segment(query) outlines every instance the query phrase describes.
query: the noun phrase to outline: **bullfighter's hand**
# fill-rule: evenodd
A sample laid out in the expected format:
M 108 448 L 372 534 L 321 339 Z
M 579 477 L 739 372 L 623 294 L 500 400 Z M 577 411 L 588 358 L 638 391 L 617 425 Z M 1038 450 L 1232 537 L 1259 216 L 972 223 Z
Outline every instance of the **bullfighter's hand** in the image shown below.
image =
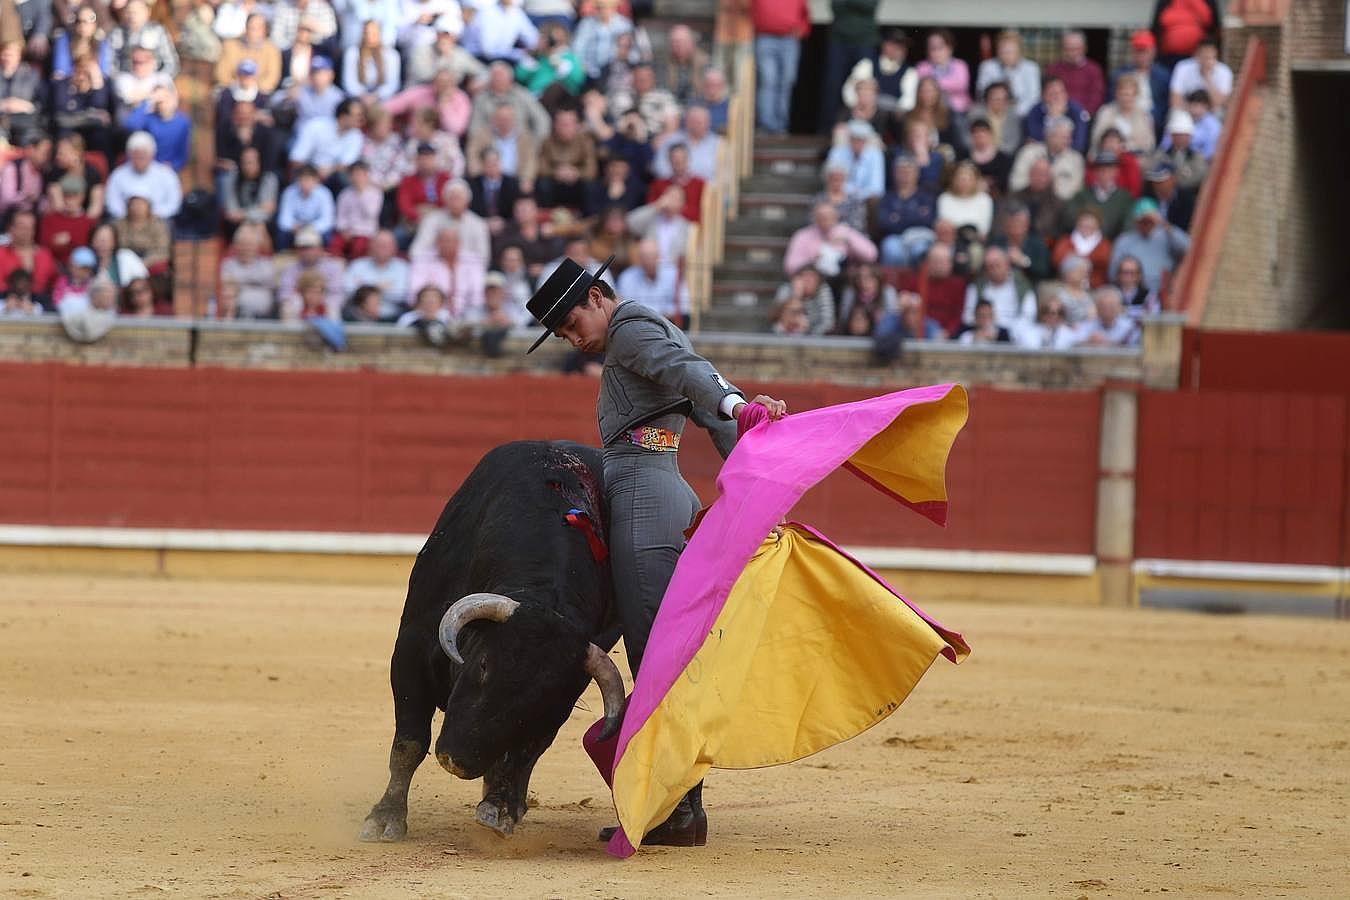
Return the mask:
M 768 413 L 770 420 L 779 420 L 787 415 L 787 407 L 786 402 L 761 394 L 755 397 L 751 402 L 758 403 L 764 406 Z

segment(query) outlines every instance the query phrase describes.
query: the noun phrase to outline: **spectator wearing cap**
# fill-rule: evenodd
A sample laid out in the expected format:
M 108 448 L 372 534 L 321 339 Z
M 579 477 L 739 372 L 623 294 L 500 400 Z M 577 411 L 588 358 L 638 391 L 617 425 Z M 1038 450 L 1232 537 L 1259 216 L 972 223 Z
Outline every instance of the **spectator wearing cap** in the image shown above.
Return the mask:
M 795 232 L 790 239 L 783 263 L 784 272 L 790 275 L 808 265 L 814 266 L 827 278 L 834 278 L 841 274 L 847 262 L 876 262 L 878 255 L 877 247 L 866 235 L 840 222 L 834 208 L 827 203 L 818 203 L 813 208 L 811 222 Z
M 759 129 L 769 134 L 783 134 L 787 132 L 791 97 L 798 71 L 801 41 L 812 30 L 807 0 L 751 0 L 751 15 L 755 34 L 754 47 L 756 66 L 756 122 Z
M 264 169 L 260 152 L 254 147 L 247 147 L 240 153 L 238 166 L 223 173 L 219 197 L 226 226 L 226 236 L 232 235 L 235 228 L 244 223 L 266 224 L 276 214 L 279 195 L 279 182 L 276 173 Z
M 402 0 L 337 0 L 335 6 L 340 18 L 339 38 L 343 49 L 356 46 L 360 41 L 365 23 L 372 20 L 378 23 L 383 42 L 391 47 L 395 44 L 403 14 Z
M 670 186 L 655 203 L 645 205 L 628 213 L 626 218 L 628 230 L 639 239 L 653 239 L 659 248 L 661 262 L 677 265 L 683 261 L 688 240 L 690 224 L 682 215 L 684 203 L 683 190 L 677 186 Z
M 269 94 L 277 89 L 282 77 L 281 51 L 267 38 L 267 19 L 260 12 L 249 15 L 242 37 L 225 41 L 216 68 L 216 80 L 221 83 L 227 83 L 242 61 L 250 59 L 257 67 L 257 77 L 260 90 Z
M 316 169 L 321 180 L 326 182 L 359 159 L 364 148 L 365 109 L 359 100 L 348 98 L 339 105 L 334 119 L 319 117 L 308 120 L 300 130 L 290 153 L 290 162 L 299 165 L 309 164 Z
M 1061 36 L 1061 59 L 1046 67 L 1046 76 L 1059 78 L 1064 82 L 1069 98 L 1078 104 L 1090 115 L 1095 114 L 1105 100 L 1105 83 L 1103 70 L 1097 62 L 1087 57 L 1086 36 L 1080 29 L 1068 29 Z
M 174 83 L 170 82 L 152 89 L 150 96 L 124 117 L 123 124 L 128 129 L 149 133 L 156 141 L 156 160 L 166 164 L 177 173 L 186 167 L 191 144 L 192 125 L 190 119 L 180 110 L 178 93 Z
M 1196 90 L 1186 97 L 1187 111 L 1191 114 L 1194 125 L 1190 146 L 1207 161 L 1211 161 L 1217 151 L 1222 124 L 1212 109 L 1208 93 L 1204 90 Z
M 436 233 L 432 250 L 412 254 L 410 266 L 409 289 L 415 295 L 428 286 L 437 287 L 447 298 L 451 321 L 459 322 L 473 322 L 479 319 L 483 310 L 487 260 L 465 249 L 456 228 L 447 226 Z
M 970 93 L 971 82 L 969 69 L 965 61 L 954 56 L 955 40 L 951 30 L 940 28 L 929 32 L 927 39 L 927 58 L 916 66 L 919 78 L 931 77 L 936 80 L 949 108 L 959 115 L 965 113 L 973 103 Z
M 428 252 L 435 246 L 436 236 L 442 230 L 448 228 L 457 229 L 461 251 L 486 264 L 491 258 L 491 236 L 486 222 L 469 208 L 472 198 L 472 192 L 468 184 L 462 179 L 452 179 L 446 183 L 442 191 L 442 202 L 440 207 L 423 215 L 409 252 L 414 256 Z
M 1002 207 L 1000 219 L 999 235 L 996 242 L 1007 250 L 1011 265 L 1035 284 L 1051 276 L 1051 264 L 1049 251 L 1045 240 L 1031 231 L 1031 213 L 1026 205 L 1015 199 L 1009 199 Z
M 1115 81 L 1114 100 L 1104 105 L 1099 111 L 1093 122 L 1091 144 L 1094 154 L 1100 148 L 1101 136 L 1108 130 L 1114 129 L 1122 135 L 1127 152 L 1139 154 L 1147 154 L 1153 151 L 1157 144 L 1152 115 L 1139 104 L 1139 89 L 1138 80 L 1126 74 Z
M 309 83 L 300 86 L 295 92 L 296 119 L 294 126 L 297 131 L 302 130 L 309 121 L 318 118 L 334 118 L 338 108 L 347 98 L 345 93 L 336 84 L 336 75 L 332 61 L 326 56 L 318 55 L 312 59 Z
M 640 303 L 682 327 L 687 317 L 688 304 L 681 285 L 677 266 L 670 261 L 662 260 L 659 246 L 656 240 L 649 238 L 638 241 L 634 262 L 623 270 L 616 281 L 616 291 L 620 296 Z
M 1192 56 L 1177 63 L 1172 73 L 1169 88 L 1172 108 L 1184 108 L 1189 95 L 1197 91 L 1206 91 L 1214 109 L 1222 112 L 1232 92 L 1234 77 L 1231 68 L 1219 59 L 1217 40 L 1211 36 L 1206 36 L 1197 43 Z
M 448 71 L 455 84 L 478 85 L 487 80 L 488 68 L 460 45 L 459 38 L 463 26 L 458 18 L 446 15 L 438 17 L 434 25 L 435 36 L 433 43 L 417 47 L 405 58 L 408 67 L 407 78 L 412 83 L 421 84 L 430 82 L 438 71 Z
M 75 58 L 86 56 L 95 60 L 103 76 L 110 76 L 113 71 L 113 54 L 101 21 L 98 9 L 93 3 L 68 4 L 67 9 L 74 5 L 72 21 L 67 28 L 59 29 L 56 34 L 52 49 L 52 63 L 51 72 L 53 81 L 58 81 L 72 77 Z
M 36 214 L 32 210 L 16 209 L 9 215 L 9 223 L 5 233 L 8 241 L 0 245 L 0 282 L 7 282 L 13 271 L 21 269 L 31 273 L 33 292 L 43 298 L 48 295 L 58 273 L 56 263 L 51 252 L 45 247 L 38 245 L 35 240 L 37 232 Z
M 1139 88 L 1137 105 L 1152 118 L 1155 135 L 1161 131 L 1169 105 L 1170 72 L 1156 61 L 1156 40 L 1152 32 L 1145 30 L 1134 31 L 1130 41 L 1130 63 L 1112 73 L 1113 84 L 1123 76 L 1133 77 Z
M 339 317 L 344 296 L 343 291 L 344 268 L 341 261 L 324 253 L 322 237 L 314 228 L 302 227 L 294 235 L 295 260 L 281 270 L 278 276 L 276 300 L 283 309 L 289 306 L 296 308 L 302 305 L 297 283 L 301 275 L 312 272 L 322 275 L 324 286 L 325 307 L 331 318 Z
M 671 93 L 679 104 L 689 104 L 697 91 L 701 77 L 709 65 L 708 55 L 698 47 L 696 35 L 688 25 L 681 23 L 671 27 L 667 34 L 668 42 L 667 51 L 654 60 L 653 67 L 657 85 Z
M 994 206 L 978 167 L 968 160 L 957 163 L 947 190 L 937 197 L 937 219 L 949 222 L 958 229 L 968 226 L 973 227 L 981 242 L 987 237 L 992 226 Z
M 825 189 L 813 198 L 812 205 L 819 203 L 828 203 L 834 207 L 840 221 L 861 232 L 865 232 L 868 227 L 868 207 L 866 201 L 851 190 L 847 182 L 849 171 L 844 162 L 826 162 L 825 169 Z
M 379 229 L 381 214 L 385 198 L 384 192 L 372 182 L 370 167 L 363 161 L 358 161 L 350 167 L 350 184 L 337 196 L 334 229 L 329 248 L 330 252 L 350 260 L 364 255 L 371 239 Z
M 155 89 L 171 83 L 171 78 L 156 68 L 156 61 L 153 53 L 149 48 L 135 47 L 131 50 L 129 67 L 115 76 L 113 81 L 116 97 L 121 108 L 130 111 L 149 98 Z
M 539 32 L 517 0 L 477 0 L 473 18 L 466 26 L 462 37 L 465 48 L 483 61 L 509 60 L 513 64 L 523 59 L 528 48 L 534 48 L 539 40 Z
M 148 198 L 132 195 L 128 201 L 127 215 L 113 223 L 118 245 L 136 253 L 149 271 L 155 273 L 166 271 L 170 260 L 171 238 L 168 222 L 153 215 Z
M 1014 193 L 1028 187 L 1031 166 L 1039 160 L 1044 160 L 1049 164 L 1055 192 L 1060 199 L 1068 202 L 1084 185 L 1085 165 L 1083 157 L 1071 144 L 1075 124 L 1065 117 L 1057 117 L 1046 124 L 1044 143 L 1030 142 L 1022 148 L 1015 159 L 1009 178 L 1009 187 Z
M 1054 244 L 1051 261 L 1055 267 L 1060 267 L 1066 258 L 1073 256 L 1086 260 L 1089 266 L 1088 276 L 1091 286 L 1095 287 L 1107 283 L 1112 256 L 1112 240 L 1103 232 L 1101 212 L 1095 207 L 1090 206 L 1079 209 L 1073 221 L 1073 227 L 1068 233 L 1061 236 Z
M 490 147 L 498 151 L 503 172 L 517 179 L 522 191 L 532 194 L 537 176 L 539 161 L 536 141 L 532 134 L 518 125 L 515 108 L 504 102 L 492 114 L 490 127 L 479 131 L 471 130 L 467 148 L 467 170 L 470 176 L 481 174 L 481 162 L 483 151 Z
M 433 109 L 437 114 L 439 130 L 461 139 L 467 130 L 472 112 L 472 102 L 467 94 L 457 86 L 453 74 L 446 70 L 437 70 L 429 84 L 417 84 L 407 88 L 384 103 L 382 108 L 390 115 L 396 117 L 408 112 L 428 108 Z
M 513 123 L 521 128 L 537 141 L 545 138 L 551 129 L 551 119 L 535 97 L 522 86 L 515 84 L 513 70 L 510 64 L 498 61 L 490 66 L 486 85 L 474 98 L 469 127 L 471 139 L 480 131 L 487 130 L 501 105 L 511 106 L 513 113 Z
M 322 242 L 328 243 L 335 225 L 335 203 L 330 190 L 320 182 L 320 173 L 313 165 L 304 165 L 298 171 L 296 180 L 283 191 L 278 209 L 276 225 L 276 246 L 281 250 L 291 247 L 297 236 L 298 229 L 307 228 L 318 234 Z
M 687 145 L 681 142 L 676 142 L 666 146 L 666 157 L 671 169 L 669 177 L 653 179 L 646 194 L 646 202 L 653 202 L 664 193 L 667 188 L 673 185 L 681 187 L 685 195 L 684 218 L 697 224 L 701 218 L 701 204 L 706 181 L 691 172 L 689 149 Z
M 86 146 L 108 154 L 111 143 L 114 100 L 112 85 L 105 79 L 96 62 L 91 59 L 82 59 L 69 78 L 58 79 L 51 85 L 51 109 L 55 126 L 59 133 L 78 133 Z
M 87 307 L 89 300 L 89 292 L 94 276 L 97 260 L 95 254 L 90 248 L 82 246 L 77 248 L 71 253 L 69 263 L 69 273 L 58 276 L 52 289 L 51 296 L 53 305 L 60 309 L 64 306 L 71 309 Z
M 574 48 L 588 79 L 599 80 L 615 56 L 615 50 L 619 36 L 632 33 L 634 29 L 633 23 L 626 17 L 618 13 L 619 0 L 596 0 L 591 14 L 581 19 L 574 33 Z
M 894 184 L 893 189 L 882 196 L 877 209 L 877 225 L 880 244 L 880 259 L 884 266 L 910 267 L 919 264 L 936 238 L 932 229 L 936 218 L 936 200 L 933 194 L 919 186 L 919 168 L 913 158 L 907 155 L 897 156 L 893 166 Z
M 44 106 L 46 90 L 41 74 L 33 67 L 23 61 L 23 43 L 16 41 L 7 41 L 0 45 L 0 122 L 13 134 L 40 124 L 45 113 Z
M 55 199 L 50 196 L 46 213 L 42 216 L 38 232 L 38 243 L 49 249 L 58 265 L 64 265 L 73 248 L 87 244 L 96 221 L 85 212 L 85 181 L 80 175 L 63 175 L 56 184 Z
M 1180 188 L 1197 191 L 1208 173 L 1208 161 L 1190 144 L 1195 128 L 1193 117 L 1186 110 L 1176 109 L 1169 114 L 1166 137 L 1152 158 L 1152 164 L 1166 162 L 1171 164 Z
M 502 172 L 500 155 L 494 147 L 487 147 L 482 151 L 479 174 L 470 177 L 468 181 L 472 195 L 470 208 L 487 222 L 491 234 L 495 235 L 501 232 L 514 207 L 515 202 L 521 195 L 519 183 L 514 177 Z
M 877 134 L 869 124 L 859 121 L 852 121 L 847 125 L 848 143 L 834 146 L 827 156 L 825 168 L 842 167 L 846 173 L 845 186 L 848 192 L 865 201 L 878 198 L 884 193 L 885 179 L 885 158 L 880 148 Z
M 398 51 L 383 40 L 378 21 L 370 20 L 363 25 L 361 39 L 357 45 L 348 47 L 344 52 L 342 85 L 349 97 L 359 98 L 372 105 L 377 101 L 387 101 L 398 93 L 401 85 L 400 76 L 401 57 Z
M 1008 86 L 1014 108 L 1019 116 L 1026 116 L 1041 98 L 1041 74 L 1038 64 L 1024 56 L 1021 35 L 1017 30 L 1009 29 L 1000 32 L 996 39 L 994 56 L 981 62 L 978 68 L 975 87 L 978 94 L 983 95 L 989 86 L 996 83 L 1002 83 Z
M 52 144 L 50 139 L 45 133 L 29 130 L 18 135 L 15 142 L 21 151 L 20 155 L 5 163 L 0 170 L 0 216 L 8 215 L 14 209 L 24 209 L 36 211 L 44 196 L 44 174 L 51 158 Z
M 120 72 L 129 70 L 131 50 L 138 46 L 150 50 L 155 57 L 157 70 L 172 78 L 178 74 L 179 61 L 172 38 L 160 24 L 149 21 L 149 5 L 143 0 L 127 0 L 121 15 L 121 25 L 110 32 L 109 41 L 113 51 L 115 69 Z
M 437 208 L 445 186 L 452 176 L 438 167 L 436 148 L 430 144 L 420 144 L 417 149 L 414 164 L 414 171 L 401 180 L 396 191 L 396 206 L 402 227 L 408 230 L 408 240 L 419 225 L 423 216 Z
M 1022 143 L 1023 127 L 1021 117 L 1017 112 L 1008 85 L 1002 82 L 993 82 L 983 89 L 981 102 L 973 105 L 963 122 L 967 124 L 967 132 L 963 138 L 968 146 L 971 142 L 968 129 L 976 121 L 982 119 L 990 126 L 995 145 L 1010 158 L 1014 158 Z
M 1132 257 L 1140 262 L 1143 272 L 1143 283 L 1150 290 L 1163 295 L 1165 282 L 1190 247 L 1190 240 L 1187 234 L 1161 217 L 1157 202 L 1150 198 L 1141 198 L 1134 206 L 1134 225 L 1114 243 L 1110 276 L 1114 279 L 1122 259 Z
M 865 84 L 872 83 L 877 112 L 886 117 L 899 116 L 908 112 L 915 104 L 919 75 L 909 58 L 910 39 L 901 29 L 893 28 L 882 32 L 880 46 L 871 56 L 858 62 L 854 67 L 843 87 L 842 95 L 845 105 L 852 109 L 861 102 L 866 103 L 861 92 Z M 876 123 L 872 123 L 880 131 L 884 129 Z
M 581 129 L 576 110 L 563 108 L 556 113 L 552 132 L 539 148 L 538 177 L 537 191 L 540 203 L 546 207 L 563 206 L 580 209 L 584 201 L 586 184 L 596 178 L 598 171 L 596 149 L 593 137 Z
M 711 128 L 711 119 L 707 109 L 693 105 L 686 111 L 683 130 L 675 133 L 654 160 L 652 168 L 654 177 L 669 178 L 674 174 L 669 159 L 668 148 L 677 143 L 684 143 L 689 149 L 689 172 L 707 182 L 713 181 L 717 173 L 717 154 L 722 140 Z
M 1158 205 L 1160 213 L 1165 220 L 1178 228 L 1189 233 L 1196 202 L 1196 194 L 1194 190 L 1184 190 L 1180 188 L 1171 165 L 1166 162 L 1160 162 L 1148 171 L 1145 196 L 1152 198 Z
M 307 27 L 314 45 L 326 45 L 337 35 L 338 23 L 333 7 L 327 0 L 288 0 L 273 6 L 270 31 L 271 40 L 279 49 L 286 51 L 294 46 L 300 30 Z
M 1050 121 L 1060 118 L 1066 119 L 1072 124 L 1071 146 L 1080 153 L 1086 153 L 1089 144 L 1091 117 L 1084 107 L 1070 98 L 1063 78 L 1048 74 L 1042 87 L 1042 100 L 1034 106 L 1024 121 L 1024 136 L 1030 141 L 1045 141 Z
M 991 196 L 1002 196 L 1007 190 L 1013 159 L 1010 155 L 1002 151 L 995 139 L 989 119 L 979 116 L 969 123 L 969 158 L 977 167 Z
M 142 196 L 150 202 L 153 214 L 159 218 L 168 219 L 176 215 L 181 207 L 182 197 L 181 183 L 177 175 L 169 166 L 155 161 L 156 141 L 151 135 L 143 131 L 132 133 L 126 144 L 127 160 L 110 174 L 105 197 L 106 210 L 114 218 L 125 218 L 128 199 L 132 196 Z
M 1107 129 L 1102 135 L 1097 153 L 1114 155 L 1118 162 L 1118 184 L 1135 199 L 1141 195 L 1143 185 L 1143 175 L 1139 158 L 1125 150 L 1125 141 L 1116 129 Z M 1086 181 L 1089 186 L 1095 184 L 1093 172 L 1089 170 Z
M 1069 200 L 1066 209 L 1065 226 L 1076 220 L 1079 211 L 1091 207 L 1098 211 L 1102 229 L 1107 238 L 1114 240 L 1129 224 L 1135 199 L 1118 184 L 1119 162 L 1116 156 L 1102 153 L 1093 158 L 1092 164 L 1093 176 L 1091 185 L 1084 187 Z
M 416 49 L 433 44 L 436 40 L 438 21 L 444 17 L 446 27 L 453 27 L 457 34 L 463 32 L 463 18 L 459 3 L 454 0 L 404 0 L 400 25 L 397 36 L 396 44 L 405 57 Z
M 350 296 L 362 287 L 371 286 L 378 288 L 389 311 L 401 310 L 407 305 L 409 298 L 409 264 L 397 256 L 397 242 L 394 234 L 388 230 L 380 230 L 370 239 L 367 255 L 354 260 L 347 266 L 344 277 L 344 290 Z
M 269 96 L 259 88 L 257 77 L 257 66 L 252 60 L 244 60 L 237 66 L 234 77 L 220 92 L 216 101 L 215 121 L 217 128 L 231 121 L 235 105 L 244 102 L 252 103 L 257 107 L 259 123 L 271 124 L 271 115 L 269 105 Z

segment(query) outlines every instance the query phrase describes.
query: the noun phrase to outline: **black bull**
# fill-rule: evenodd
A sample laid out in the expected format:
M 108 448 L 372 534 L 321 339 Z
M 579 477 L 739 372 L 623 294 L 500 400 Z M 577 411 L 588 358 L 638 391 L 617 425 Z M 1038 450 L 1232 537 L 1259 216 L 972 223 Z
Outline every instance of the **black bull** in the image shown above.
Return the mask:
M 625 691 L 618 671 L 606 653 L 620 632 L 611 614 L 613 590 L 607 561 L 595 550 L 582 529 L 567 525 L 568 513 L 580 509 L 601 536 L 605 520 L 602 460 L 599 450 L 565 442 L 514 442 L 489 451 L 447 503 L 413 567 L 390 667 L 395 719 L 388 789 L 363 823 L 362 840 L 397 841 L 406 835 L 407 799 L 412 775 L 430 750 L 432 717 L 437 707 L 446 713 L 434 750 L 441 765 L 461 779 L 484 778 L 483 798 L 476 811 L 477 822 L 508 835 L 525 812 L 528 784 L 535 762 L 550 745 L 592 677 L 600 684 L 608 732 L 618 729 Z

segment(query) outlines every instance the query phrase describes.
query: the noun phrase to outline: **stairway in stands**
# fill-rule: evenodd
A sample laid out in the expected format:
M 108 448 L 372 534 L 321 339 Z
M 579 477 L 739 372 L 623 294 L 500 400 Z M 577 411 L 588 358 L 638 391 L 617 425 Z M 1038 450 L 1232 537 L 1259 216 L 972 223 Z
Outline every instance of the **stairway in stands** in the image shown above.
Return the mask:
M 825 138 L 813 136 L 772 137 L 758 133 L 755 138 L 752 175 L 742 180 L 737 219 L 726 222 L 724 261 L 713 269 L 711 307 L 702 317 L 701 328 L 710 331 L 765 332 L 768 328 L 774 292 L 784 280 L 783 257 L 791 234 L 808 222 L 811 199 L 823 188 L 819 169 L 826 149 Z

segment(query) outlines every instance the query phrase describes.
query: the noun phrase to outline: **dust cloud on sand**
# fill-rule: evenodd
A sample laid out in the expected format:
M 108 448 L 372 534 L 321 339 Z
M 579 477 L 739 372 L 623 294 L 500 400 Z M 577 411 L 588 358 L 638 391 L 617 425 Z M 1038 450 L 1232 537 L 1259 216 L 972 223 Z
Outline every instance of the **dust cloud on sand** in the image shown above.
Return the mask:
M 1176 613 L 918 603 L 969 637 L 975 654 L 959 668 L 940 660 L 898 714 L 851 742 L 793 766 L 747 772 L 714 772 L 707 783 L 711 844 L 699 850 L 651 849 L 624 863 L 607 857 L 594 832 L 614 819 L 603 784 L 579 747 L 580 734 L 601 708 L 594 689 L 535 772 L 535 806 L 509 841 L 471 823 L 479 786 L 455 781 L 430 760 L 414 779 L 406 843 L 368 846 L 355 840 L 361 821 L 383 789 L 392 718 L 386 668 L 403 596 L 397 588 L 4 574 L 0 602 L 0 897 L 611 897 L 1124 896 L 1168 892 L 1177 895 L 1343 896 L 1350 828 L 1350 624 L 1292 619 L 1203 617 Z

